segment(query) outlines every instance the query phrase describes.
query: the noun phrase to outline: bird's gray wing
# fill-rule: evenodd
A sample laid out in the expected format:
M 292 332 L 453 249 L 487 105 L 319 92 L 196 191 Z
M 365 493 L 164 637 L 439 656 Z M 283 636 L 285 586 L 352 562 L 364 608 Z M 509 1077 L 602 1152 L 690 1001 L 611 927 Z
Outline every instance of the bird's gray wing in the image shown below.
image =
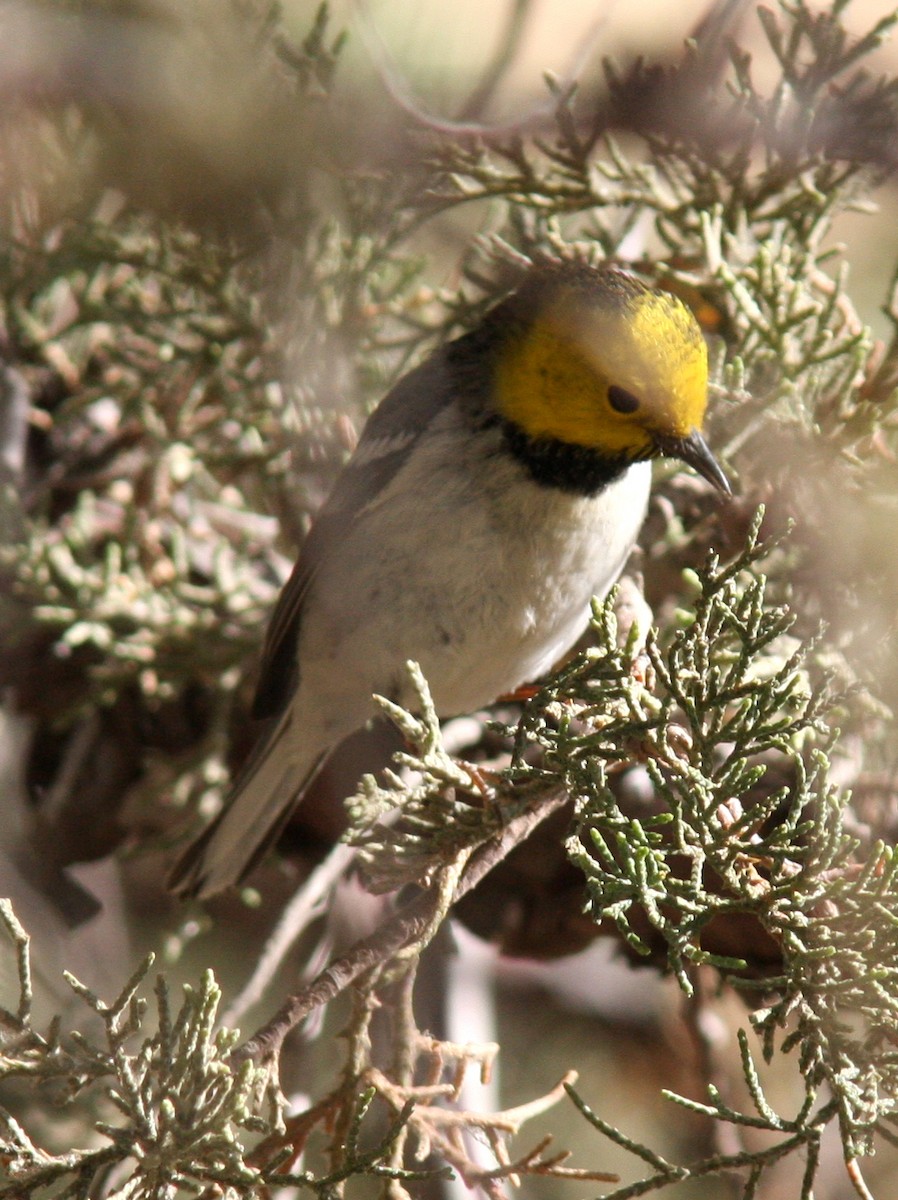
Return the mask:
M 297 660 L 298 638 L 304 602 L 311 582 L 324 558 L 339 551 L 340 544 L 366 507 L 391 482 L 437 415 L 452 398 L 445 350 L 441 350 L 400 380 L 368 419 L 356 449 L 337 480 L 332 493 L 318 515 L 302 547 L 298 561 L 280 595 L 266 633 L 259 680 L 253 706 L 253 716 L 259 719 L 274 716 L 283 710 L 298 685 L 300 665 Z

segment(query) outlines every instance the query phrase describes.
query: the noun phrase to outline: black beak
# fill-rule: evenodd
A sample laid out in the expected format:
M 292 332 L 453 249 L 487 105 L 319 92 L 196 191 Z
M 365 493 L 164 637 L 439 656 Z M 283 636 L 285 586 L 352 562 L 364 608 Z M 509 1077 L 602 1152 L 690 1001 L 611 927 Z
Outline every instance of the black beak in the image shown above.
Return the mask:
M 716 488 L 723 496 L 732 496 L 732 490 L 726 477 L 701 434 L 697 429 L 685 437 L 678 437 L 662 435 L 655 435 L 654 441 L 659 452 L 666 457 L 678 458 L 693 468 Z

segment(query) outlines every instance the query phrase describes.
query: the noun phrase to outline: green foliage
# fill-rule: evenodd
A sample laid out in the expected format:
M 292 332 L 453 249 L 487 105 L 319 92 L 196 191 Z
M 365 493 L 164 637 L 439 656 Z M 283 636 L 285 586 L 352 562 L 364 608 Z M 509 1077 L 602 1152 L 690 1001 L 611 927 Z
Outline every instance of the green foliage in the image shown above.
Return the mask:
M 887 130 L 895 128 L 898 86 L 894 79 L 872 80 L 861 65 L 895 28 L 895 14 L 882 18 L 861 38 L 852 38 L 841 23 L 844 4 L 823 12 L 802 3 L 757 11 L 780 73 L 771 87 L 755 84 L 751 56 L 734 46 L 728 62 L 714 47 L 714 29 L 687 54 L 680 66 L 664 70 L 638 64 L 625 73 L 606 62 L 608 93 L 599 100 L 581 99 L 575 86 L 557 91 L 556 128 L 547 136 L 442 146 L 436 163 L 445 172 L 435 198 L 442 205 L 490 199 L 501 205 L 505 219 L 486 248 L 501 262 L 563 244 L 574 233 L 603 257 L 629 258 L 627 248 L 637 230 L 648 247 L 646 270 L 700 288 L 721 307 L 729 350 L 723 380 L 726 392 L 740 402 L 720 415 L 725 449 L 742 459 L 762 452 L 772 422 L 829 439 L 854 452 L 896 407 L 893 391 L 862 388 L 872 342 L 845 289 L 845 271 L 830 240 L 834 221 L 847 211 L 864 210 L 871 188 L 891 169 Z M 886 365 L 879 376 L 887 384 L 893 372 Z
M 151 957 L 139 967 L 115 1001 L 108 1005 L 70 975 L 69 984 L 98 1019 L 104 1033 L 103 1040 L 61 1030 L 57 1022 L 42 1034 L 33 1020 L 28 939 L 5 900 L 0 911 L 6 934 L 18 946 L 21 998 L 17 1013 L 0 1012 L 3 1030 L 0 1054 L 0 1078 L 25 1077 L 56 1088 L 58 1099 L 91 1098 L 95 1130 L 109 1145 L 76 1147 L 58 1155 L 41 1150 L 9 1113 L 0 1110 L 9 1183 L 0 1193 L 22 1197 L 49 1194 L 68 1197 L 85 1196 L 101 1175 L 115 1169 L 119 1185 L 132 1195 L 160 1195 L 186 1185 L 193 1190 L 214 1183 L 239 1188 L 244 1195 L 260 1194 L 265 1176 L 246 1164 L 240 1138 L 244 1132 L 271 1133 L 280 1123 L 280 1100 L 269 1084 L 269 1072 L 247 1062 L 234 1071 L 227 1061 L 238 1035 L 215 1027 L 220 992 L 210 971 L 196 990 L 188 988 L 178 1013 L 172 1013 L 170 994 L 161 976 L 156 983 L 156 1033 L 144 1031 L 148 1005 L 137 994 L 153 962 Z
M 69 223 L 61 232 L 60 258 L 47 259 L 35 249 L 13 245 L 2 275 L 7 326 L 27 378 L 40 379 L 49 363 L 66 378 L 72 393 L 53 408 L 48 447 L 61 461 L 55 488 L 33 498 L 26 513 L 20 495 L 5 496 L 28 535 L 4 549 L 5 571 L 13 577 L 14 616 L 27 614 L 58 640 L 60 653 L 89 652 L 100 696 L 108 700 L 133 679 L 164 697 L 183 684 L 185 649 L 196 645 L 202 628 L 224 630 L 237 647 L 247 648 L 273 596 L 273 584 L 244 566 L 248 547 L 260 540 L 270 558 L 272 537 L 235 484 L 282 446 L 286 419 L 283 395 L 261 375 L 267 339 L 256 303 L 237 284 L 229 256 L 186 231 L 168 232 L 134 216 L 122 215 L 112 231 L 96 224 Z M 224 664 L 212 656 L 205 667 L 216 674 Z M 223 643 L 210 638 L 209 651 Z
M 739 1031 L 739 1042 L 743 1071 L 748 1082 L 755 1111 L 747 1113 L 737 1111 L 724 1103 L 715 1087 L 709 1087 L 710 1103 L 701 1104 L 670 1092 L 665 1093 L 667 1098 L 685 1108 L 708 1117 L 713 1121 L 743 1130 L 761 1131 L 772 1136 L 767 1148 L 715 1155 L 689 1164 L 675 1164 L 631 1139 L 597 1115 L 573 1089 L 569 1089 L 571 1097 L 581 1113 L 600 1134 L 647 1164 L 653 1173 L 633 1184 L 619 1188 L 603 1196 L 602 1200 L 625 1200 L 665 1188 L 670 1185 L 711 1177 L 741 1175 L 745 1180 L 743 1196 L 748 1200 L 759 1194 L 767 1171 L 797 1152 L 805 1154 L 806 1163 L 799 1200 L 812 1200 L 814 1183 L 819 1165 L 821 1137 L 836 1108 L 834 1101 L 814 1108 L 813 1098 L 805 1102 L 794 1119 L 783 1118 L 775 1112 L 764 1095 L 744 1032 Z
M 106 1004 L 89 989 L 67 974 L 68 983 L 99 1020 L 105 1035 L 102 1040 L 61 1029 L 56 1021 L 42 1034 L 33 1022 L 29 940 L 7 901 L 0 901 L 0 920 L 18 952 L 21 999 L 16 1014 L 0 1008 L 0 1080 L 26 1076 L 69 1104 L 77 1096 L 92 1115 L 93 1132 L 110 1145 L 75 1147 L 57 1155 L 40 1149 L 11 1114 L 0 1108 L 0 1124 L 7 1184 L 0 1183 L 0 1195 L 21 1198 L 48 1195 L 72 1199 L 92 1193 L 100 1179 L 112 1178 L 120 1195 L 156 1197 L 217 1187 L 243 1197 L 265 1197 L 273 1186 L 300 1186 L 322 1197 L 332 1197 L 337 1186 L 356 1175 L 412 1181 L 438 1177 L 446 1172 L 393 1168 L 384 1162 L 411 1116 L 408 1105 L 375 1142 L 361 1132 L 375 1093 L 370 1087 L 354 1103 L 341 1166 L 322 1175 L 288 1171 L 290 1155 L 282 1139 L 284 1102 L 270 1068 L 232 1058 L 240 1032 L 216 1027 L 221 992 L 209 970 L 197 988 L 185 987 L 183 1004 L 175 1013 L 164 977 L 156 977 L 155 1032 L 147 1032 L 147 1002 L 138 995 L 152 964 L 152 956 L 140 965 L 113 1004 Z
M 808 1094 L 804 1109 L 819 1137 L 818 1093 L 828 1089 L 827 1120 L 837 1117 L 847 1160 L 872 1152 L 874 1132 L 893 1136 L 898 1088 L 890 1046 L 898 1033 L 898 975 L 894 969 L 898 878 L 892 848 L 879 843 L 858 859 L 859 844 L 843 827 L 850 798 L 827 781 L 833 732 L 824 719 L 836 701 L 824 683 L 812 687 L 812 648 L 789 644 L 790 614 L 765 599 L 765 579 L 756 566 L 768 549 L 757 542 L 760 514 L 743 552 L 723 567 L 714 556 L 698 574 L 699 596 L 687 621 L 664 649 L 652 630 L 642 648 L 619 643 L 613 596 L 595 611 L 596 644 L 545 685 L 518 725 L 518 780 L 564 786 L 577 801 L 578 819 L 568 849 L 586 876 L 590 910 L 597 922 L 613 922 L 634 953 L 648 957 L 659 943 L 684 992 L 692 995 L 691 967 L 711 963 L 737 988 L 769 998 L 751 1013 L 751 1024 L 762 1037 L 765 1057 L 795 1051 Z M 704 938 L 732 918 L 755 921 L 759 933 L 748 945 L 776 947 L 782 960 L 757 976 L 757 965 L 705 947 Z M 612 786 L 620 768 L 643 763 L 656 798 L 643 815 Z M 524 765 L 522 751 L 536 741 L 546 752 L 541 766 Z
M 451 757 L 443 747 L 440 725 L 425 679 L 416 663 L 408 663 L 409 677 L 420 704 L 416 715 L 381 697 L 377 698 L 384 715 L 394 722 L 411 749 L 394 755 L 394 763 L 405 772 L 385 771 L 382 782 L 369 774 L 362 779 L 359 793 L 347 805 L 353 823 L 347 839 L 358 848 L 368 887 L 375 892 L 392 891 L 408 883 L 429 882 L 435 869 L 486 842 L 497 830 L 508 814 L 499 810 L 494 797 L 474 797 L 476 786 L 471 770 Z
M 785 609 L 765 603 L 765 578 L 748 571 L 764 549 L 756 544 L 757 519 L 746 552 L 722 569 L 714 557 L 698 577 L 701 592 L 692 617 L 663 653 L 653 632 L 635 662 L 627 646 L 619 647 L 612 597 L 596 613 L 597 646 L 572 664 L 536 698 L 533 714 L 525 713 L 518 730 L 519 750 L 536 740 L 548 751 L 540 773 L 561 768 L 566 789 L 579 800 L 579 821 L 570 849 L 587 876 L 593 909 L 598 919 L 612 918 L 638 954 L 650 952 L 632 925 L 632 908 L 639 907 L 663 938 L 682 987 L 688 992 L 687 963 L 710 961 L 722 970 L 744 968 L 746 964 L 708 955 L 700 949 L 702 930 L 717 917 L 736 910 L 756 916 L 778 940 L 784 923 L 778 904 L 795 902 L 806 869 L 790 857 L 818 820 L 825 827 L 829 798 L 818 777 L 826 758 L 820 754 L 812 771 L 805 770 L 809 732 L 828 741 L 821 693 L 812 691 L 802 669 L 807 651 L 783 646 L 792 620 Z M 621 809 L 607 783 L 607 767 L 641 761 L 661 802 L 660 811 L 638 821 Z M 791 783 L 757 799 L 752 794 L 774 764 Z M 549 712 L 558 712 L 557 728 L 545 723 Z M 815 853 L 808 865 L 813 876 L 819 866 Z

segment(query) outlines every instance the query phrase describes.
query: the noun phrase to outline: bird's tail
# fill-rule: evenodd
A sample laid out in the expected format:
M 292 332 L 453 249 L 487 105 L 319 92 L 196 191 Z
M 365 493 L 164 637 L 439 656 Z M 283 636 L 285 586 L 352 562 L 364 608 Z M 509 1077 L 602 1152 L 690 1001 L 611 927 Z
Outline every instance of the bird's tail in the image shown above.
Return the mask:
M 190 845 L 174 866 L 168 880 L 169 889 L 183 897 L 206 898 L 242 881 L 250 872 L 279 835 L 303 792 L 316 774 L 326 755 L 320 751 L 304 755 L 296 750 L 299 739 L 289 736 L 294 714 L 289 706 L 267 736 L 262 738 L 239 775 L 221 812 L 196 841 Z

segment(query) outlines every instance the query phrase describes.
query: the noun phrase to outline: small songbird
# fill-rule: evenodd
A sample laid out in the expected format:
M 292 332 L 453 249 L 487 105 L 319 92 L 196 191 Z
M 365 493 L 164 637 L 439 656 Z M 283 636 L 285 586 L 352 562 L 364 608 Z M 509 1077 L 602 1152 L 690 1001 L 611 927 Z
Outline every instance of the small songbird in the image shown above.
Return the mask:
M 707 350 L 696 320 L 681 301 L 619 270 L 567 261 L 539 265 L 471 331 L 444 345 L 398 383 L 369 418 L 358 444 L 308 535 L 268 627 L 253 714 L 268 722 L 217 818 L 175 866 L 170 883 L 179 894 L 206 897 L 242 880 L 280 831 L 325 757 L 343 738 L 375 715 L 373 692 L 412 706 L 405 662 L 419 662 L 441 716 L 470 712 L 544 674 L 569 650 L 587 624 L 592 596 L 605 596 L 629 556 L 646 513 L 653 457 L 681 458 L 726 495 L 730 486 L 700 433 L 707 400 Z

